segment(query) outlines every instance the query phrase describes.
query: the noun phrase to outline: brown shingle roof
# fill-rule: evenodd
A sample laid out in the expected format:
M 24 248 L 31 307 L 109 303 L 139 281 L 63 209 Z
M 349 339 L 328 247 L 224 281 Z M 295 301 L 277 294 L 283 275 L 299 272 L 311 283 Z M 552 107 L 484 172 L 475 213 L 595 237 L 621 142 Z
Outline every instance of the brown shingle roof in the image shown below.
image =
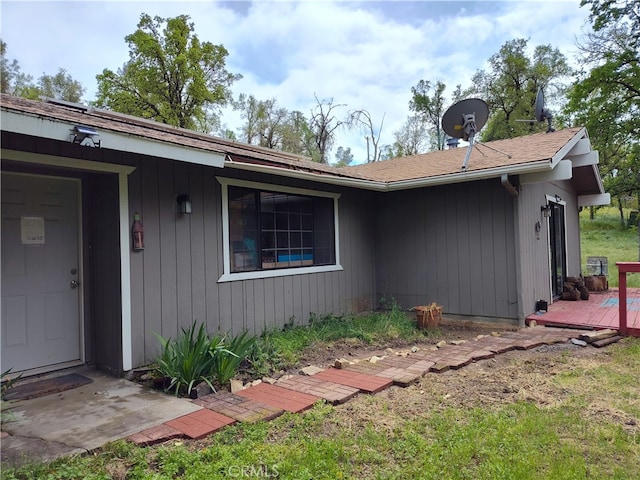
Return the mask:
M 308 158 L 253 145 L 245 144 L 134 117 L 96 109 L 34 101 L 2 94 L 0 98 L 0 103 L 3 109 L 78 125 L 90 126 L 100 130 L 110 131 L 227 155 L 232 162 L 248 165 L 257 165 L 316 174 L 322 177 L 337 177 L 386 183 L 459 174 L 467 149 L 466 147 L 449 150 L 432 152 L 373 163 L 339 168 L 313 162 Z M 551 133 L 541 133 L 476 145 L 471 154 L 467 169 L 468 174 L 496 168 L 549 162 L 582 128 L 574 127 Z
M 233 141 L 161 123 L 98 109 L 54 103 L 35 101 L 9 95 L 0 94 L 0 104 L 3 109 L 20 112 L 43 118 L 68 122 L 72 124 L 88 126 L 101 130 L 110 131 L 197 149 L 230 155 L 232 159 L 244 163 L 260 164 L 338 176 L 344 176 L 344 172 L 337 168 L 315 162 L 303 156 Z M 359 174 L 355 173 L 349 177 L 359 178 Z
M 549 161 L 583 128 L 573 127 L 550 133 L 540 133 L 508 139 L 476 144 L 472 151 L 467 167 L 467 172 L 473 172 L 500 167 L 531 164 L 541 162 Z M 432 152 L 404 157 L 378 162 L 348 167 L 349 171 L 363 175 L 370 179 L 385 182 L 390 182 L 440 176 L 450 174 L 459 173 L 468 147 L 461 147 L 453 149 Z

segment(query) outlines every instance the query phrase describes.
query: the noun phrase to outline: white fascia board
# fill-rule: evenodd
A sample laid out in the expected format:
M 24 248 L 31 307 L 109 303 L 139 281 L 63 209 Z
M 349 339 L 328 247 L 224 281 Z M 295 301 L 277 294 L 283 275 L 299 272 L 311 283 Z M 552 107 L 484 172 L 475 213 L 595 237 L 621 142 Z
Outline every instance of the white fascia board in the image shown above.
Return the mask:
M 524 174 L 520 176 L 520 184 L 526 184 L 543 183 L 547 182 L 564 180 L 568 180 L 572 178 L 572 162 L 569 160 L 562 160 L 551 170 Z
M 551 167 L 554 168 L 560 161 L 565 159 L 570 153 L 579 143 L 583 139 L 588 139 L 585 128 L 582 128 L 552 157 L 551 162 Z M 584 142 L 581 147 L 579 147 L 581 151 L 585 146 Z
M 98 137 L 103 148 L 119 151 L 153 156 L 206 166 L 223 167 L 225 155 L 221 153 L 197 149 L 180 145 L 118 132 L 97 128 Z M 3 110 L 1 114 L 1 120 L 2 130 L 10 132 L 61 141 L 69 141 L 73 128 L 78 124 L 70 122 L 50 119 Z
M 581 207 L 589 206 L 606 205 L 610 205 L 611 201 L 610 194 L 608 193 L 601 193 L 603 194 L 589 195 L 578 195 L 578 206 Z
M 134 171 L 136 167 L 125 165 L 115 164 L 78 159 L 30 152 L 2 149 L 0 155 L 3 160 L 9 160 L 22 163 L 44 165 L 52 165 L 77 170 L 96 172 L 116 173 L 128 175 Z
M 257 172 L 278 176 L 305 180 L 334 185 L 377 191 L 393 191 L 457 183 L 495 178 L 500 178 L 503 174 L 514 175 L 550 170 L 550 163 L 546 160 L 522 165 L 508 166 L 484 170 L 459 173 L 391 182 L 384 182 L 372 180 L 330 176 L 328 175 L 263 165 L 240 163 L 227 159 L 224 167 Z
M 571 157 L 576 156 L 582 155 L 590 152 L 592 148 L 589 138 L 585 136 L 578 141 L 573 147 L 567 155 Z
M 572 161 L 573 167 L 581 167 L 591 165 L 597 165 L 599 162 L 599 155 L 598 151 L 592 151 L 583 154 L 575 155 L 571 155 L 567 158 Z

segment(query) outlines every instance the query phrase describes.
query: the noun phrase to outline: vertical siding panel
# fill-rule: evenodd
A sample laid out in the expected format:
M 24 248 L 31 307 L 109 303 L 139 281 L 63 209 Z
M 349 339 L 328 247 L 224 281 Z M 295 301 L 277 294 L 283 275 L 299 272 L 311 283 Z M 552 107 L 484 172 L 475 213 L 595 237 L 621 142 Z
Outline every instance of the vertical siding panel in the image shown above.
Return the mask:
M 457 231 L 458 241 L 456 254 L 458 258 L 458 287 L 459 291 L 458 300 L 458 308 L 456 311 L 447 309 L 447 311 L 458 313 L 467 313 L 472 311 L 471 298 L 470 294 L 471 290 L 472 276 L 473 272 L 468 271 L 471 259 L 470 250 L 470 245 L 474 240 L 471 236 L 469 227 L 468 208 L 470 199 L 467 188 L 458 188 L 456 198 L 456 207 L 455 214 L 457 221 Z
M 509 313 L 508 277 L 507 252 L 507 234 L 505 217 L 506 215 L 506 204 L 508 200 L 506 191 L 494 190 L 493 193 L 492 204 L 494 205 L 493 228 L 494 235 L 493 254 L 495 269 L 494 280 L 494 284 L 496 316 L 507 317 Z
M 267 318 L 265 312 L 265 290 L 263 281 L 255 281 L 253 285 L 254 287 L 254 297 L 255 319 L 255 326 L 254 333 L 257 335 L 261 334 L 267 328 L 268 324 Z
M 469 190 L 468 196 L 469 202 L 468 214 L 469 232 L 471 233 L 470 246 L 470 266 L 469 273 L 471 280 L 471 287 L 470 291 L 471 303 L 471 311 L 478 315 L 483 315 L 483 291 L 482 278 L 485 278 L 482 268 L 482 264 L 481 253 L 482 253 L 480 232 L 481 214 L 479 197 L 480 193 L 476 184 L 471 184 Z
M 284 311 L 283 318 L 285 323 L 290 323 L 293 318 L 294 314 L 294 306 L 293 283 L 293 276 L 286 276 L 282 277 L 283 281 L 283 307 Z
M 429 240 L 427 237 L 429 233 L 425 217 L 427 204 L 425 190 L 413 191 L 414 201 L 412 201 L 413 215 L 413 239 L 412 252 L 414 252 L 415 266 L 416 273 L 414 286 L 413 286 L 415 297 L 410 303 L 414 305 L 422 305 L 427 303 L 431 297 L 432 293 L 429 289 L 429 281 L 430 277 L 434 276 L 428 253 L 429 248 L 428 246 Z
M 178 334 L 177 311 L 177 304 L 176 251 L 175 212 L 173 190 L 173 162 L 161 161 L 159 165 L 159 190 L 160 249 L 161 279 L 160 300 L 162 307 L 162 335 L 174 337 Z
M 231 332 L 234 334 L 241 330 L 244 324 L 244 299 L 245 289 L 244 287 L 245 281 L 238 281 L 234 282 L 230 282 L 231 286 L 231 296 L 230 300 L 231 308 L 231 314 L 229 317 L 221 319 L 224 332 Z
M 206 311 L 206 287 L 205 264 L 205 237 L 204 232 L 205 212 L 203 194 L 203 189 L 204 173 L 202 167 L 197 165 L 190 165 L 189 170 L 189 177 L 190 193 L 193 206 L 193 212 L 190 216 L 191 261 L 191 290 L 192 312 L 193 319 L 199 322 L 206 322 L 207 318 Z
M 284 289 L 284 277 L 277 277 L 273 279 L 273 285 L 274 307 L 275 309 L 274 314 L 274 318 L 275 324 L 278 328 L 282 328 L 287 320 L 286 317 L 285 298 Z
M 161 253 L 160 230 L 159 198 L 158 193 L 159 184 L 158 169 L 158 163 L 142 162 L 141 167 L 141 212 L 145 235 L 144 239 L 145 249 L 142 254 L 144 274 L 144 320 L 145 360 L 150 363 L 159 352 L 159 344 L 154 334 L 162 334 L 162 303 L 159 297 L 161 290 Z
M 264 310 L 266 322 L 269 328 L 281 326 L 277 320 L 276 309 L 276 303 L 280 303 L 280 299 L 276 299 L 275 286 L 275 278 L 267 278 L 261 282 L 264 286 Z
M 518 283 L 516 272 L 515 266 L 518 260 L 516 256 L 516 245 L 517 237 L 515 231 L 515 210 L 517 198 L 508 198 L 505 229 L 506 247 L 507 287 L 507 292 L 509 304 L 508 318 L 518 318 L 518 291 L 517 287 Z
M 318 283 L 318 275 L 309 275 L 309 309 L 311 313 L 318 314 L 320 313 L 320 310 L 318 296 L 318 292 L 319 288 Z
M 231 300 L 232 294 L 232 282 L 219 283 L 219 300 L 218 304 L 219 316 L 217 331 L 221 333 L 225 333 L 230 330 L 231 326 L 232 312 L 232 304 Z
M 433 300 L 447 307 L 449 306 L 449 284 L 448 280 L 449 276 L 450 260 L 448 253 L 448 243 L 446 227 L 446 222 L 447 208 L 445 196 L 445 192 L 439 189 L 433 200 L 435 221 L 433 222 L 431 233 L 435 238 L 436 250 L 436 273 L 437 281 L 436 288 L 437 296 Z
M 310 281 L 311 275 L 303 275 L 299 277 L 300 293 L 299 291 L 300 297 L 299 296 L 300 306 L 300 318 L 303 323 L 308 324 L 311 310 L 310 303 L 311 292 L 310 291 Z
M 171 211 L 174 213 L 175 229 L 175 235 L 176 281 L 177 307 L 178 325 L 182 327 L 187 327 L 194 322 L 192 307 L 191 284 L 192 247 L 190 231 L 191 215 L 177 213 L 177 195 L 190 192 L 187 164 L 174 162 L 174 188 L 173 203 Z
M 458 253 L 459 236 L 458 227 L 459 219 L 456 215 L 457 210 L 456 206 L 459 201 L 459 188 L 450 188 L 446 190 L 445 201 L 447 206 L 445 218 L 446 246 L 448 264 L 447 273 L 447 287 L 448 295 L 446 307 L 448 311 L 460 312 L 460 297 L 466 294 L 460 289 L 459 263 L 460 259 Z
M 438 271 L 438 258 L 437 243 L 438 239 L 437 235 L 438 229 L 436 212 L 435 214 L 436 207 L 434 203 L 434 195 L 431 190 L 425 190 L 421 192 L 422 194 L 422 202 L 421 217 L 416 221 L 424 223 L 424 242 L 421 248 L 424 248 L 427 258 L 427 289 L 427 298 L 422 302 L 443 301 L 438 299 L 438 284 L 439 280 Z
M 332 312 L 337 312 L 340 314 L 344 313 L 343 303 L 341 299 L 344 289 L 341 290 L 341 283 L 340 278 L 343 272 L 330 272 L 329 274 L 331 278 L 332 290 L 333 306 L 331 309 Z
M 482 189 L 479 196 L 480 210 L 481 217 L 480 226 L 480 237 L 481 259 L 483 276 L 479 280 L 482 286 L 482 314 L 489 316 L 496 316 L 495 305 L 495 261 L 493 253 L 494 243 L 493 220 L 495 206 L 491 204 L 491 193 L 484 189 Z
M 255 301 L 256 303 L 254 287 L 255 283 L 253 280 L 244 282 L 245 291 L 244 306 L 245 316 L 245 320 L 243 325 L 242 330 L 245 331 L 255 332 Z
M 292 288 L 293 310 L 292 314 L 295 319 L 295 324 L 305 324 L 306 320 L 303 315 L 303 304 L 302 281 L 307 276 L 303 275 L 301 276 L 292 277 Z

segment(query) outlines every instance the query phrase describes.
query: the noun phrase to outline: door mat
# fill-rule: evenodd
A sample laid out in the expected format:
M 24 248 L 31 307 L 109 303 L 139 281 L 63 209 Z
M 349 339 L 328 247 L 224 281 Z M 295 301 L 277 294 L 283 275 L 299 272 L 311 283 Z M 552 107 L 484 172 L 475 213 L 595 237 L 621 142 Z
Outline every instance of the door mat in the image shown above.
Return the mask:
M 51 378 L 11 387 L 3 396 L 3 400 L 26 400 L 40 397 L 73 389 L 92 382 L 93 380 L 84 376 L 74 373 L 52 378 Z

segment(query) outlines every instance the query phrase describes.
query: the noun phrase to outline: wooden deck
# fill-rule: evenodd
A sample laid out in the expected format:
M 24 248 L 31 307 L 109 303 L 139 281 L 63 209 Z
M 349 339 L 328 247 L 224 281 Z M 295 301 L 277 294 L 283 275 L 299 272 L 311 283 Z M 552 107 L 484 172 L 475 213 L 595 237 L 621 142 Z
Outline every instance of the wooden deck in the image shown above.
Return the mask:
M 535 320 L 538 325 L 549 325 L 572 326 L 596 329 L 610 328 L 619 329 L 619 293 L 617 288 L 612 288 L 605 292 L 590 292 L 590 300 L 567 301 L 559 300 L 548 306 L 548 312 L 541 315 L 533 314 L 527 317 L 527 321 Z M 640 337 L 640 288 L 627 288 L 627 319 L 628 335 Z

